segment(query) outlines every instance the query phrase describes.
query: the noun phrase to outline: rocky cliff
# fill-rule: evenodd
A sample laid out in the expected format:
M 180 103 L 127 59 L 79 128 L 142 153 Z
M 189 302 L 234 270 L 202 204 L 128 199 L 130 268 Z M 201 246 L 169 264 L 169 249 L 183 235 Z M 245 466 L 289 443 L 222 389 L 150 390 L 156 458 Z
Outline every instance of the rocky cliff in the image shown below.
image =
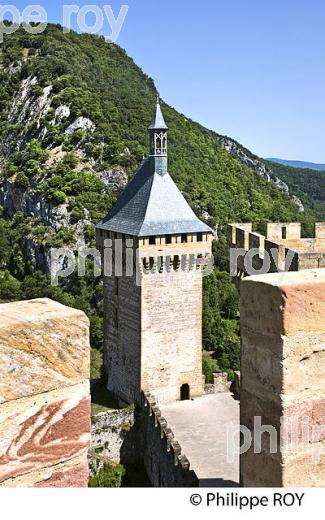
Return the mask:
M 252 154 L 233 139 L 225 136 L 218 136 L 218 139 L 229 153 L 238 158 L 241 162 L 254 170 L 268 182 L 272 182 L 279 189 L 288 195 L 294 202 L 302 213 L 305 211 L 302 201 L 296 196 L 290 192 L 289 186 L 275 175 L 271 168 L 266 167 L 265 163 Z

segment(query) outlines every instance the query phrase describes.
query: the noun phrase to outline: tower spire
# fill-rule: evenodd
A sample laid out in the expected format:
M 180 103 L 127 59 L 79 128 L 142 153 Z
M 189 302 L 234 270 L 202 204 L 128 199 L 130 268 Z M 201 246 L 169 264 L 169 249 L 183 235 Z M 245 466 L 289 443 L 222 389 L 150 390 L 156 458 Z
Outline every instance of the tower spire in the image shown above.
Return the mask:
M 167 145 L 167 134 L 168 128 L 165 122 L 163 114 L 160 106 L 159 95 L 157 92 L 157 99 L 156 106 L 152 121 L 149 127 L 150 145 L 150 157 L 152 162 L 154 166 L 155 172 L 163 176 L 167 173 L 168 162 Z

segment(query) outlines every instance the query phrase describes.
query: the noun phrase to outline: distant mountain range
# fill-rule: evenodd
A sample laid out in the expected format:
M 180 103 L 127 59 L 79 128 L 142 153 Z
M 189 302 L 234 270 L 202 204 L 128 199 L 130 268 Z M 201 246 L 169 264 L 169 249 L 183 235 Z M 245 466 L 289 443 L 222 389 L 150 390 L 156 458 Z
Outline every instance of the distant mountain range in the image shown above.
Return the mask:
M 319 171 L 325 171 L 325 164 L 320 164 L 309 162 L 291 160 L 287 160 L 275 158 L 267 158 L 266 160 L 280 164 L 287 166 L 298 168 L 309 169 Z

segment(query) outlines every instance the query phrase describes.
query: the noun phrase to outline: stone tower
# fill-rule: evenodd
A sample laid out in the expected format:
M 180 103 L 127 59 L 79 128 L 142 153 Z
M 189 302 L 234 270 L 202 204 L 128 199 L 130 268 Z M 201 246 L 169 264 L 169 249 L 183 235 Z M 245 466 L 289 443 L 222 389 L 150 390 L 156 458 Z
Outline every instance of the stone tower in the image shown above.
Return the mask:
M 104 363 L 108 376 L 107 388 L 121 400 L 127 403 L 139 402 L 141 391 L 150 391 L 160 403 L 202 395 L 203 389 L 202 366 L 202 273 L 211 262 L 212 230 L 197 218 L 168 173 L 167 136 L 168 129 L 158 101 L 152 122 L 149 127 L 150 145 L 150 155 L 141 164 L 107 218 L 97 224 L 97 244 L 105 260 L 104 285 Z

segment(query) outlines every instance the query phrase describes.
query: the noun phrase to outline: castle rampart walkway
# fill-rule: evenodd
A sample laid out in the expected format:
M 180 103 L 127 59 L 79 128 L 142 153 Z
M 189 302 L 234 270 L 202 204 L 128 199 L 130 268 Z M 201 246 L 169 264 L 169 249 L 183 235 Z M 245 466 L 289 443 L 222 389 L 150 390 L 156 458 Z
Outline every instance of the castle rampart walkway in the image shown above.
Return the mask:
M 239 485 L 239 462 L 238 455 L 233 457 L 233 462 L 227 461 L 227 428 L 239 429 L 239 402 L 235 400 L 230 392 L 202 396 L 189 401 L 179 401 L 171 404 L 159 405 L 161 411 L 182 447 L 182 451 L 187 457 L 200 482 L 200 487 L 227 487 Z

